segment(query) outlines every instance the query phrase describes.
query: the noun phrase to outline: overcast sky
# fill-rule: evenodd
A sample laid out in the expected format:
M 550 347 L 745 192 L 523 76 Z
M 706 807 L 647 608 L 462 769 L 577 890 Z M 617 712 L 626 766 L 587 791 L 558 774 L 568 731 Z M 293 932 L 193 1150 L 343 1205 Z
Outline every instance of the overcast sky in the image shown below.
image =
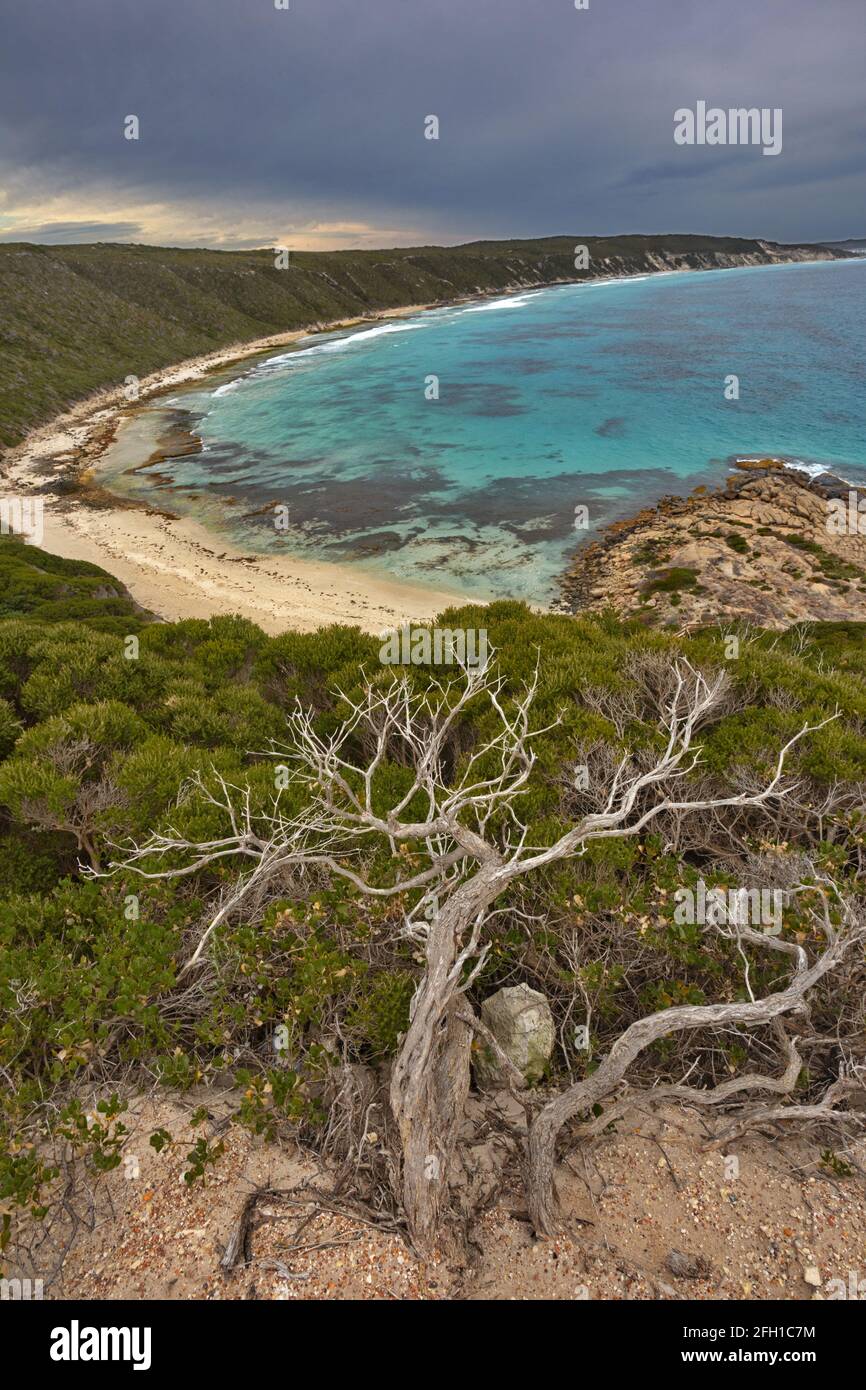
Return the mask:
M 571 0 L 289 0 L 289 10 L 276 10 L 274 0 L 0 0 L 0 239 L 46 241 L 112 240 L 231 247 L 271 245 L 311 248 L 453 242 L 493 237 L 681 231 L 762 236 L 780 240 L 835 239 L 866 233 L 866 101 L 866 0 L 596 0 L 580 12 Z M 674 144 L 674 111 L 703 100 L 712 106 L 782 108 L 784 148 L 775 158 L 752 146 L 688 147 Z M 126 116 L 139 117 L 140 139 L 124 139 Z M 423 138 L 428 115 L 439 118 L 439 141 Z

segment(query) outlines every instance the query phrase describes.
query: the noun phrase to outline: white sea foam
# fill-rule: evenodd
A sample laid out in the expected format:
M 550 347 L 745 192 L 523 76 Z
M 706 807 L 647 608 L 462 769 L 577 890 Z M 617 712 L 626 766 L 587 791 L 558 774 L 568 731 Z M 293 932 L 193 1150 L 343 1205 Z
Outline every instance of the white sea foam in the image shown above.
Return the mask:
M 422 323 L 381 324 L 373 328 L 357 332 L 342 338 L 320 343 L 316 342 L 313 346 L 294 350 L 268 359 L 257 369 L 257 373 L 272 369 L 310 357 L 343 351 L 362 342 L 383 336 L 414 331 L 425 327 Z
M 582 290 L 607 287 L 618 285 L 632 284 L 651 279 L 661 278 L 668 275 L 682 273 L 675 271 L 657 272 L 651 275 L 624 276 L 605 278 L 599 278 L 579 283 L 576 287 Z
M 811 480 L 823 475 L 828 474 L 851 487 L 858 486 L 842 475 L 835 466 L 807 461 L 791 457 L 780 457 L 778 461 L 786 468 L 806 474 Z M 741 456 L 737 455 L 735 462 L 740 463 L 758 463 L 771 456 L 765 455 Z
M 824 465 L 816 463 L 808 463 L 803 460 L 791 458 L 783 460 L 785 466 L 794 470 L 803 472 L 811 478 L 817 477 L 824 473 L 833 471 Z
M 522 307 L 535 297 L 535 294 L 509 296 L 500 300 L 489 301 L 466 308 L 461 312 L 466 313 L 486 312 L 506 308 L 517 308 Z
M 800 459 L 788 458 L 783 460 L 786 467 L 805 473 L 811 480 L 825 474 L 829 474 L 850 486 L 855 486 L 833 466 L 816 463 L 809 463 Z
M 422 323 L 394 323 L 381 325 L 365 330 L 359 331 L 342 340 L 337 345 L 329 344 L 323 345 L 323 348 L 341 345 L 349 346 L 368 339 L 387 335 L 415 331 L 423 327 Z

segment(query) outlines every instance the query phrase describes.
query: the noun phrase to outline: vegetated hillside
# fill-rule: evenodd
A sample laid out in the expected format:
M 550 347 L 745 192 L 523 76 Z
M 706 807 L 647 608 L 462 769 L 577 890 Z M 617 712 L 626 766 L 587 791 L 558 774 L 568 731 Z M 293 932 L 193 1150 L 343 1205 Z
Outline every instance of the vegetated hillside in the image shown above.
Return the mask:
M 0 619 L 26 616 L 47 623 L 87 619 L 94 630 L 124 634 L 135 630 L 145 615 L 120 582 L 95 564 L 58 557 L 9 536 L 0 536 Z
M 574 271 L 575 237 L 387 250 L 293 253 L 289 270 L 276 270 L 272 250 L 228 252 L 111 244 L 48 246 L 14 243 L 0 246 L 0 444 L 13 445 L 33 426 L 48 419 L 92 391 L 226 345 L 386 308 L 590 276 L 674 267 L 701 267 L 842 254 L 810 247 L 785 247 L 746 239 L 691 236 L 583 238 L 591 257 L 587 272 Z
M 327 1126 L 335 1067 L 380 1076 L 403 1036 L 423 957 L 402 926 L 422 890 L 364 900 L 343 877 L 290 873 L 216 931 L 195 988 L 177 977 L 217 900 L 250 865 L 239 853 L 218 859 L 177 880 L 145 880 L 128 871 L 93 880 L 84 871 L 107 863 L 129 836 L 141 844 L 155 829 L 213 843 L 232 833 L 218 778 L 248 800 L 252 823 L 261 833 L 275 793 L 274 760 L 259 751 L 285 736 L 287 713 L 298 699 L 326 741 L 367 679 L 387 685 L 376 640 L 346 626 L 271 638 L 236 616 L 165 624 L 116 613 L 117 597 L 88 595 L 93 613 L 72 622 L 54 604 L 81 602 L 81 582 L 114 583 L 88 566 L 76 572 L 9 542 L 0 558 L 22 592 L 28 575 L 40 609 L 0 621 L 0 1063 L 0 1251 L 17 1203 L 42 1214 L 58 1196 L 50 1145 L 102 1170 L 122 1161 L 122 1087 L 235 1085 L 238 1123 L 267 1136 L 301 1134 L 313 1145 L 342 1132 Z M 677 1005 L 745 998 L 744 961 L 754 994 L 780 988 L 788 958 L 675 919 L 672 896 L 682 885 L 759 883 L 757 863 L 828 876 L 853 894 L 864 867 L 863 783 L 866 778 L 866 625 L 820 623 L 782 635 L 743 630 L 739 658 L 726 661 L 727 626 L 680 638 L 612 618 L 533 614 L 518 602 L 450 609 L 440 620 L 450 629 L 484 626 L 506 682 L 500 699 L 509 707 L 538 662 L 535 762 L 518 808 L 533 845 L 547 844 L 604 799 L 624 750 L 653 758 L 667 742 L 657 719 L 658 686 L 670 662 L 686 657 L 697 667 L 728 670 L 735 695 L 701 731 L 704 761 L 676 787 L 685 796 L 757 785 L 772 774 L 779 746 L 809 721 L 841 714 L 795 747 L 790 765 L 797 792 L 767 813 L 755 808 L 658 821 L 630 839 L 600 841 L 504 894 L 483 933 L 488 952 L 465 997 L 472 1009 L 500 986 L 528 983 L 550 999 L 558 1042 L 546 1079 L 552 1087 L 591 1072 L 620 1030 L 644 1013 Z M 633 1067 L 631 1081 L 688 1077 L 692 1087 L 752 1071 L 781 1072 L 785 1060 L 776 1031 L 765 1028 L 662 1039 Z M 813 991 L 809 1026 L 818 1040 L 805 1054 L 795 1098 L 820 1096 L 863 1025 L 863 949 Z M 384 885 L 426 863 L 424 845 L 366 837 L 330 850 Z M 447 758 L 457 784 L 471 752 L 492 737 L 491 709 L 480 700 L 467 705 L 449 736 Z M 374 779 L 374 803 L 387 808 L 404 796 L 412 778 L 399 748 L 388 747 Z M 814 954 L 823 940 L 806 896 L 785 908 L 784 939 Z M 433 692 L 449 671 L 412 665 L 402 672 L 416 692 Z M 201 1139 L 189 1182 L 219 1159 L 219 1147 Z M 281 792 L 288 815 L 304 817 L 304 791 L 294 786 Z M 569 1041 L 581 1021 L 589 1020 L 590 1050 L 574 1051 Z M 197 771 L 205 789 L 178 797 L 180 785 Z M 357 732 L 347 752 L 361 759 L 371 752 Z M 147 861 L 159 870 L 182 862 L 173 852 Z M 505 816 L 486 829 L 497 841 L 510 831 Z M 274 1057 L 276 1029 L 289 1038 L 284 1057 Z M 575 783 L 574 764 L 590 768 L 589 785 Z M 139 637 L 138 659 L 128 659 L 129 634 Z

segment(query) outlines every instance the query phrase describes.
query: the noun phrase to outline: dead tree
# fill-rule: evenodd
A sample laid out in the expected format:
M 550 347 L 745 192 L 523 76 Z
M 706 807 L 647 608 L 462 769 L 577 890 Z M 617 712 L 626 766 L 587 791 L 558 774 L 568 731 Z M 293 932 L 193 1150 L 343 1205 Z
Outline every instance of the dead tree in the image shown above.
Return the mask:
M 786 1094 L 794 1090 L 803 1064 L 794 1041 L 777 1024 L 785 1014 L 803 1011 L 808 994 L 866 934 L 862 920 L 833 884 L 819 889 L 821 901 L 820 925 L 825 938 L 825 948 L 810 965 L 805 947 L 740 925 L 721 931 L 743 942 L 790 955 L 794 974 L 785 988 L 761 998 L 742 1002 L 672 1007 L 637 1020 L 620 1035 L 594 1073 L 550 1100 L 536 1116 L 530 1128 L 528 1199 L 533 1225 L 540 1235 L 553 1235 L 559 1227 L 553 1183 L 557 1135 L 571 1118 L 590 1109 L 618 1091 L 617 1113 L 621 1113 L 637 1095 L 621 1088 L 630 1065 L 652 1044 L 675 1033 L 727 1026 L 750 1028 L 773 1024 L 788 1063 L 779 1079 L 760 1073 L 748 1073 L 706 1089 L 684 1086 L 663 1086 L 649 1093 L 656 1103 L 669 1098 L 703 1106 L 721 1105 L 743 1092 L 764 1091 Z M 840 1077 L 829 1087 L 820 1104 L 814 1106 L 758 1107 L 727 1132 L 726 1141 L 757 1123 L 784 1118 L 827 1121 L 846 1117 L 833 1109 L 833 1103 L 854 1092 L 863 1092 L 866 1079 L 859 1074 Z M 832 925 L 829 904 L 831 894 L 838 899 L 843 923 L 838 929 Z M 589 1133 L 608 1126 L 617 1116 L 608 1108 L 598 1123 L 587 1126 Z
M 639 836 L 660 814 L 763 805 L 788 794 L 782 775 L 789 749 L 810 730 L 807 725 L 780 750 L 774 773 L 762 789 L 729 797 L 690 801 L 675 793 L 699 760 L 694 734 L 724 708 L 729 686 L 724 673 L 707 678 L 686 663 L 673 667 L 658 711 L 666 745 L 653 764 L 639 771 L 626 754 L 612 773 L 603 809 L 583 817 L 553 844 L 534 848 L 518 811 L 536 762 L 535 741 L 548 730 L 529 727 L 538 673 L 517 698 L 506 700 L 503 679 L 488 668 L 465 668 L 458 683 L 433 682 L 419 693 L 404 675 L 385 684 L 370 682 L 357 702 L 346 698 L 350 713 L 336 732 L 325 736 L 317 732 L 313 715 L 298 705 L 288 718 L 289 741 L 272 752 L 290 769 L 289 781 L 302 785 L 307 801 L 302 815 L 286 815 L 277 792 L 267 813 L 251 811 L 249 793 L 215 775 L 192 779 L 196 791 L 223 811 L 231 828 L 225 838 L 196 844 L 169 830 L 127 850 L 111 867 L 171 879 L 244 856 L 252 865 L 225 896 L 180 973 L 194 970 L 217 927 L 286 870 L 314 866 L 350 881 L 361 894 L 388 898 L 418 890 L 419 898 L 404 920 L 404 935 L 424 948 L 425 963 L 390 1079 L 390 1104 L 400 1141 L 398 1193 L 413 1244 L 422 1255 L 434 1247 L 446 1216 L 457 1134 L 470 1081 L 469 1049 L 475 1020 L 464 996 L 487 955 L 482 933 L 495 903 L 517 878 L 583 852 L 596 839 Z M 532 1128 L 530 1147 L 534 1218 L 541 1232 L 554 1229 L 552 1178 L 556 1137 L 566 1120 L 615 1087 L 633 1058 L 654 1039 L 674 1030 L 734 1021 L 749 1023 L 772 1019 L 794 1003 L 837 960 L 838 944 L 816 966 L 800 969 L 790 989 L 753 1004 L 669 1010 L 630 1027 L 592 1078 L 571 1088 L 542 1110 Z M 370 837 L 386 840 L 397 859 L 401 846 L 424 844 L 427 866 L 385 884 L 371 882 L 363 868 L 363 847 Z M 464 757 L 456 773 L 450 771 L 452 742 L 469 702 L 484 699 L 495 716 L 496 733 Z M 398 758 L 410 766 L 411 784 L 386 812 L 375 808 L 375 781 L 386 760 Z M 168 854 L 185 859 L 180 868 L 154 869 L 154 858 Z

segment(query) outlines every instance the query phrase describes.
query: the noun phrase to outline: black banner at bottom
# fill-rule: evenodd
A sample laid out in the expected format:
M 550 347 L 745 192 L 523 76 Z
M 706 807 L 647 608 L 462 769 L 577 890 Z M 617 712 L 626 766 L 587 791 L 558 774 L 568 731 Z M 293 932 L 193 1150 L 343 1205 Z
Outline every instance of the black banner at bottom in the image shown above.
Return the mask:
M 272 1302 L 83 1302 L 21 1299 L 0 1302 L 0 1334 L 6 1358 L 23 1352 L 29 1371 L 60 1383 L 72 1376 L 98 1379 L 101 1372 L 164 1376 L 190 1371 L 284 1376 L 297 1374 L 300 1365 L 314 1358 L 303 1374 L 308 1381 L 318 1360 L 322 1376 L 332 1379 L 342 1354 L 356 1375 L 362 1362 L 388 1376 L 371 1333 L 381 1310 L 390 1336 L 406 1317 L 423 1315 L 418 1301 L 408 1301 L 402 1315 L 394 1309 L 399 1300 L 366 1301 L 360 1304 L 304 1302 L 303 1310 Z M 567 1336 L 570 1353 L 607 1363 L 610 1372 L 642 1374 L 701 1373 L 708 1367 L 761 1367 L 770 1373 L 804 1366 L 825 1376 L 848 1364 L 852 1342 L 862 1331 L 862 1310 L 826 1301 L 733 1303 L 609 1301 L 544 1302 L 545 1324 L 536 1326 L 525 1315 L 533 1305 L 525 1302 L 522 1323 L 515 1324 L 512 1310 L 502 1343 L 488 1341 L 502 1304 L 488 1304 L 489 1320 L 473 1300 L 427 1305 L 424 1330 L 436 1328 L 437 1335 L 457 1317 L 457 1331 L 474 1334 L 460 1346 L 477 1345 L 479 1358 L 507 1347 L 510 1361 L 518 1343 L 524 1345 L 527 1364 L 537 1364 L 540 1338 Z M 362 1344 L 352 1336 L 354 1316 L 363 1314 Z M 432 1377 L 437 1363 L 432 1354 L 427 1359 Z M 316 1335 L 327 1328 L 327 1341 Z M 566 1315 L 558 1327 L 557 1311 Z

